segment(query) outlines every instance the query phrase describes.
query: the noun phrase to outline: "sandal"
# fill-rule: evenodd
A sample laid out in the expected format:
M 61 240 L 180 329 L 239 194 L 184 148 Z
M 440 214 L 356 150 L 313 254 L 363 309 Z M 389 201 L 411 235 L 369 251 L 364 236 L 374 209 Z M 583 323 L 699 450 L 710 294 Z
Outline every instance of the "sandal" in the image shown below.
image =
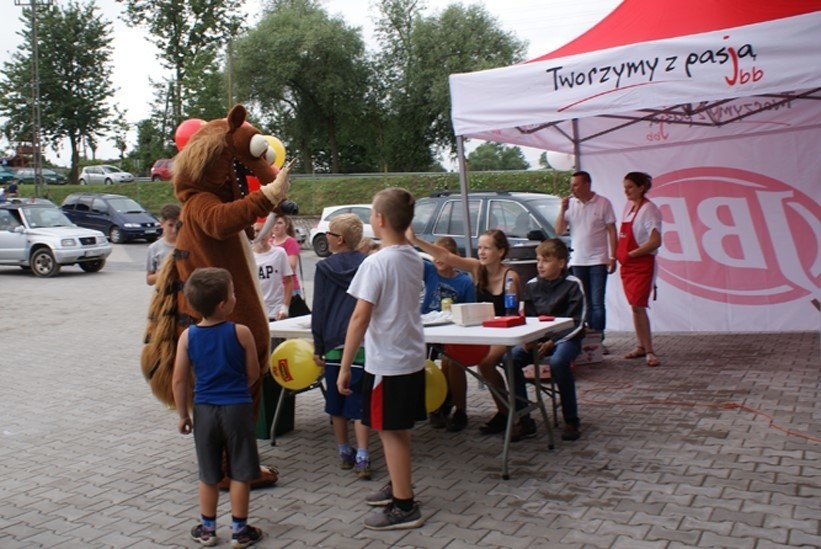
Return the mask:
M 637 346 L 623 357 L 626 359 L 634 359 L 643 357 L 647 356 L 647 352 L 645 350 L 642 346 Z
M 648 367 L 656 367 L 661 365 L 660 361 L 653 352 L 648 352 L 646 355 L 646 362 Z

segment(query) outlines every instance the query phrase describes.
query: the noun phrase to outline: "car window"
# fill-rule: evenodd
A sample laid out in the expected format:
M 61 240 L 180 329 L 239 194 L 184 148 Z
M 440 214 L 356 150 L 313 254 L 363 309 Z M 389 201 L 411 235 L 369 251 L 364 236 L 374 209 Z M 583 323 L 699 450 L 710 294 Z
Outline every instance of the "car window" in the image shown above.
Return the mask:
M 74 195 L 69 195 L 64 201 L 62 205 L 63 208 L 71 209 L 75 209 L 75 207 L 78 201 L 78 197 Z
M 122 213 L 140 213 L 144 211 L 144 208 L 138 203 L 132 199 L 127 197 L 120 197 L 116 198 L 111 198 L 107 200 L 113 210 Z
M 11 211 L 7 210 L 0 210 L 0 230 L 11 230 L 20 225 L 20 222 L 13 216 Z
M 92 203 L 91 210 L 93 213 L 104 214 L 108 213 L 109 209 L 107 203 L 103 200 L 99 198 L 95 198 Z
M 434 226 L 433 233 L 438 236 L 445 235 L 465 235 L 463 208 L 460 200 L 448 200 L 443 206 Z M 478 226 L 477 222 L 479 209 L 481 201 L 477 200 L 469 200 L 469 210 L 471 230 L 471 236 L 478 236 Z
M 488 228 L 496 228 L 502 230 L 508 237 L 523 238 L 527 238 L 527 233 L 531 230 L 540 228 L 538 222 L 532 218 L 525 206 L 520 203 L 508 200 L 499 200 L 495 199 L 490 201 L 489 208 L 489 214 L 490 220 L 488 224 Z
M 118 173 L 120 170 L 112 166 L 104 165 L 99 168 L 100 171 L 104 173 Z
M 78 211 L 91 211 L 91 205 L 94 197 L 81 197 L 75 208 Z
M 547 230 L 547 236 L 551 238 L 555 236 L 555 232 L 553 226 L 560 210 L 561 204 L 561 199 L 557 197 L 545 197 L 528 201 L 528 206 L 542 217 L 546 223 L 546 227 L 540 227 Z
M 424 232 L 427 227 L 428 227 L 430 219 L 436 211 L 436 203 L 432 201 L 423 201 L 421 200 L 416 203 L 412 225 L 414 232 L 418 234 Z
M 361 221 L 365 224 L 370 224 L 370 220 L 371 210 L 370 208 L 362 207 L 351 207 L 351 213 L 357 215 Z

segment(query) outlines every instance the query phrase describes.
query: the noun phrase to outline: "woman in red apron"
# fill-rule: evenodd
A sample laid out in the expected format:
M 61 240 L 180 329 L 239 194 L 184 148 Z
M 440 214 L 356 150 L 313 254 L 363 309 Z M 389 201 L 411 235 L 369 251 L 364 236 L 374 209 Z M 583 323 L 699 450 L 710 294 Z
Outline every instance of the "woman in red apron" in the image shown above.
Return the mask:
M 629 172 L 624 179 L 624 192 L 631 206 L 620 227 L 616 253 L 620 266 L 620 273 L 626 298 L 632 309 L 633 318 L 637 341 L 635 349 L 624 356 L 629 359 L 645 357 L 647 365 L 653 367 L 661 364 L 654 352 L 649 318 L 647 312 L 649 297 L 654 285 L 655 271 L 655 254 L 661 243 L 661 214 L 657 206 L 644 197 L 651 187 L 652 179 L 649 175 L 639 172 Z

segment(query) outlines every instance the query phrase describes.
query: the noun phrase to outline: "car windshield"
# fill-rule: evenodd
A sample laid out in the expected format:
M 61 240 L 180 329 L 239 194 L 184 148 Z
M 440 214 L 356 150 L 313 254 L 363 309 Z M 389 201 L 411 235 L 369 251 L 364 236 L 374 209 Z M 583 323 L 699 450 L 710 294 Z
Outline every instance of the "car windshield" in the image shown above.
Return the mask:
M 45 208 L 25 207 L 21 209 L 31 228 L 40 228 L 59 227 L 72 226 L 71 222 L 63 213 L 59 208 Z
M 106 165 L 102 165 L 104 166 L 101 166 L 103 172 L 108 173 L 119 173 L 121 170 L 113 166 Z
M 120 198 L 108 199 L 109 205 L 116 211 L 122 213 L 140 213 L 145 211 L 141 205 L 132 199 L 127 197 Z

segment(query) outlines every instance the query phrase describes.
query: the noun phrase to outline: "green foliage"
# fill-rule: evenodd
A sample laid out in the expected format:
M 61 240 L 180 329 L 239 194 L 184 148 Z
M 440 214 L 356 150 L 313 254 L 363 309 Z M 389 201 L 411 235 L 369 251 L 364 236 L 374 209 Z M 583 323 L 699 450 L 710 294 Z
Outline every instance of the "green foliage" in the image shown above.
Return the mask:
M 93 149 L 98 139 L 111 129 L 111 108 L 108 103 L 115 93 L 112 81 L 112 40 L 110 23 L 101 18 L 93 1 L 85 5 L 70 1 L 65 7 L 38 8 L 38 64 L 41 113 L 41 134 L 44 141 L 49 141 L 56 146 L 67 138 L 71 154 L 70 179 L 76 180 L 81 145 L 85 142 Z M 4 64 L 3 76 L 0 80 L 0 113 L 8 118 L 4 131 L 12 141 L 31 141 L 31 85 L 32 63 L 31 37 L 32 33 L 31 9 L 26 7 L 23 11 L 23 42 L 9 61 Z
M 474 151 L 469 154 L 467 159 L 469 168 L 474 171 L 515 170 L 523 170 L 528 168 L 529 164 L 525 159 L 520 147 L 509 147 L 505 145 L 493 142 L 487 142 L 478 146 Z

